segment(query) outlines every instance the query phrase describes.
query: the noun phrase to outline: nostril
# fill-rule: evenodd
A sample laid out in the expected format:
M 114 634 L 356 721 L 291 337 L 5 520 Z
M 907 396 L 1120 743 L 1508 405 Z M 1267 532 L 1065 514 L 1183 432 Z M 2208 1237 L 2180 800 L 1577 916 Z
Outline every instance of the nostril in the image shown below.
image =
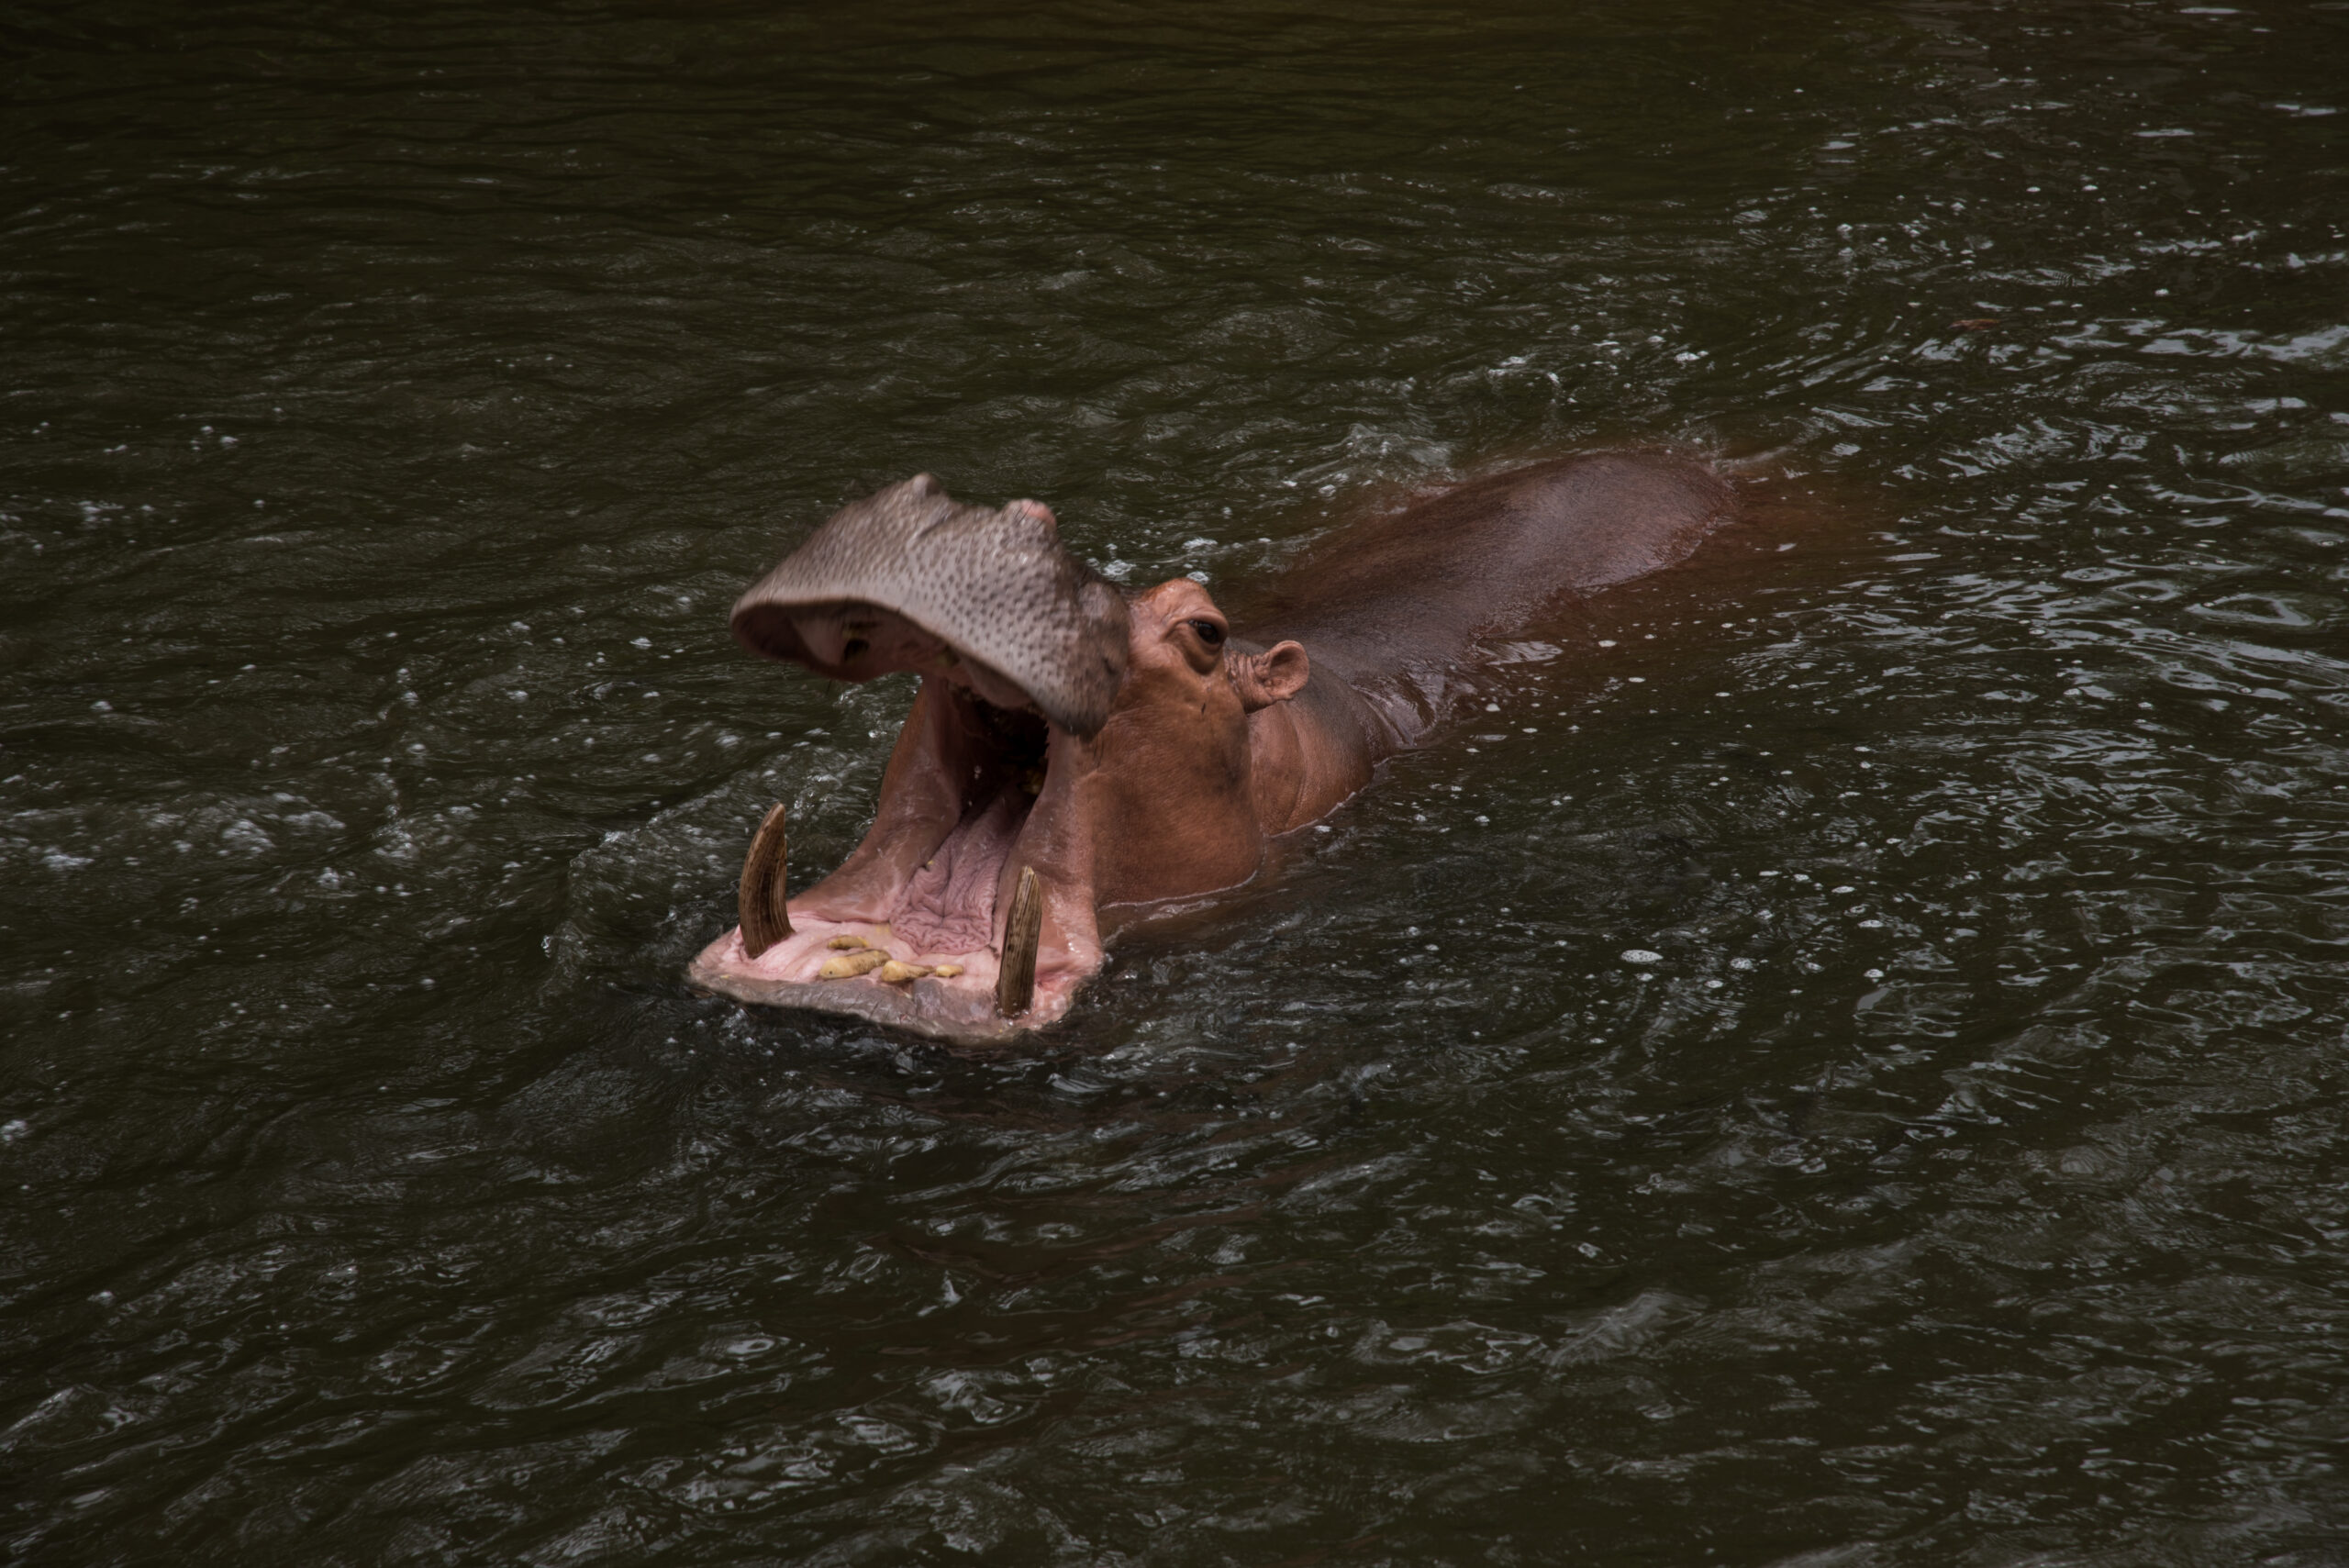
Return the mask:
M 852 637 L 846 640 L 842 647 L 841 657 L 843 661 L 852 660 L 859 656 L 868 649 L 870 645 L 866 639 Z

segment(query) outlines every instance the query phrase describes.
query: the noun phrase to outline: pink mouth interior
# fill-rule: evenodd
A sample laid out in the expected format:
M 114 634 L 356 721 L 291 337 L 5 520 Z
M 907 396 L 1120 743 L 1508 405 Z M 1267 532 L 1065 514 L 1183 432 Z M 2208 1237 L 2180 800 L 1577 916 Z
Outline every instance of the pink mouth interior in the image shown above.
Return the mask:
M 942 953 L 968 953 L 986 950 L 992 941 L 996 902 L 1005 863 L 1030 809 L 1031 801 L 1016 783 L 980 805 L 966 805 L 964 814 L 928 862 L 909 879 L 889 919 L 896 934 L 924 950 Z
M 999 969 L 997 901 L 1012 853 L 1035 805 L 1048 762 L 1049 729 L 1041 715 L 999 707 L 949 680 L 948 708 L 920 731 L 924 747 L 936 749 L 913 771 L 959 774 L 959 815 L 948 825 L 940 814 L 894 823 L 895 843 L 935 834 L 935 848 L 909 873 L 877 874 L 861 886 L 815 888 L 791 902 L 793 934 L 753 957 L 743 951 L 738 929 L 710 945 L 696 966 L 696 978 L 724 991 L 735 981 L 787 987 L 818 1007 L 840 988 L 884 985 L 876 973 L 826 981 L 818 972 L 842 951 L 829 946 L 834 937 L 853 936 L 908 964 L 962 966 L 960 975 L 922 977 L 895 988 L 915 1016 L 936 1018 L 946 1031 L 974 1035 L 994 1025 L 993 995 Z M 1084 975 L 1057 962 L 1039 963 L 1033 1004 L 1020 1021 L 1031 1027 L 1063 1013 Z M 884 860 L 901 866 L 907 862 L 883 840 Z M 885 801 L 879 819 L 894 821 Z
M 974 954 L 988 950 L 998 928 L 996 906 L 1005 868 L 1041 787 L 1048 759 L 1048 728 L 1039 715 L 999 707 L 951 680 L 938 695 L 947 702 L 940 721 L 922 731 L 925 742 L 944 751 L 929 761 L 941 772 L 952 766 L 960 775 L 959 817 L 949 826 L 933 819 L 906 831 L 938 832 L 936 846 L 889 901 L 887 918 L 897 933 L 929 951 Z

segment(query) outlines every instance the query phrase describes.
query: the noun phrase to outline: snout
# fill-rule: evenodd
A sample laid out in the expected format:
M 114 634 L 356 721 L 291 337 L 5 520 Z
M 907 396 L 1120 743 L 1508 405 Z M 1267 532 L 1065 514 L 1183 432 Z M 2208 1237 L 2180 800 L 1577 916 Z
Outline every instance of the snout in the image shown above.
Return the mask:
M 1002 707 L 1033 707 L 1071 732 L 1089 738 L 1105 723 L 1127 662 L 1128 611 L 1119 591 L 1063 549 L 1049 511 L 1026 502 L 992 509 L 958 504 L 926 474 L 847 506 L 742 595 L 731 617 L 737 639 L 763 655 L 801 663 L 828 678 L 858 681 L 907 670 L 946 676 Z

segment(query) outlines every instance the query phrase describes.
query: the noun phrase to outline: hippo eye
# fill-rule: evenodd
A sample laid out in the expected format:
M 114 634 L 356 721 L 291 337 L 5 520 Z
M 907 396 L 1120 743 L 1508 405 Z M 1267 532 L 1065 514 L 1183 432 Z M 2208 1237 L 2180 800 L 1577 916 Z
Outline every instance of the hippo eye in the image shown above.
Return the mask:
M 1220 626 L 1211 620 L 1195 619 L 1189 623 L 1204 643 L 1210 648 L 1219 647 L 1225 640 L 1226 633 Z

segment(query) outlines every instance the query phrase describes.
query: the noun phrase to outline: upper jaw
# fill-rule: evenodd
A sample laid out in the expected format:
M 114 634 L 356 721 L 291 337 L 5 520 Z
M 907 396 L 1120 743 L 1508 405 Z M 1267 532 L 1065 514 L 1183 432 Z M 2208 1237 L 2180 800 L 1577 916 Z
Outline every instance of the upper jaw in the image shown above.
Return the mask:
M 792 603 L 768 598 L 736 608 L 733 628 L 739 639 L 758 651 L 798 662 L 828 679 L 859 682 L 902 671 L 933 675 L 974 693 L 993 707 L 1044 714 L 1041 701 L 1012 676 L 958 648 L 942 636 L 898 613 L 862 601 Z
M 801 663 L 828 678 L 860 681 L 901 670 L 941 671 L 964 665 L 970 684 L 1000 706 L 1028 701 L 1064 728 L 1089 738 L 1104 724 L 1124 675 L 1129 627 L 1126 603 L 1116 588 L 1062 548 L 1049 510 L 1023 501 L 995 510 L 956 503 L 929 475 L 919 475 L 843 508 L 741 595 L 731 613 L 734 635 L 752 651 Z

